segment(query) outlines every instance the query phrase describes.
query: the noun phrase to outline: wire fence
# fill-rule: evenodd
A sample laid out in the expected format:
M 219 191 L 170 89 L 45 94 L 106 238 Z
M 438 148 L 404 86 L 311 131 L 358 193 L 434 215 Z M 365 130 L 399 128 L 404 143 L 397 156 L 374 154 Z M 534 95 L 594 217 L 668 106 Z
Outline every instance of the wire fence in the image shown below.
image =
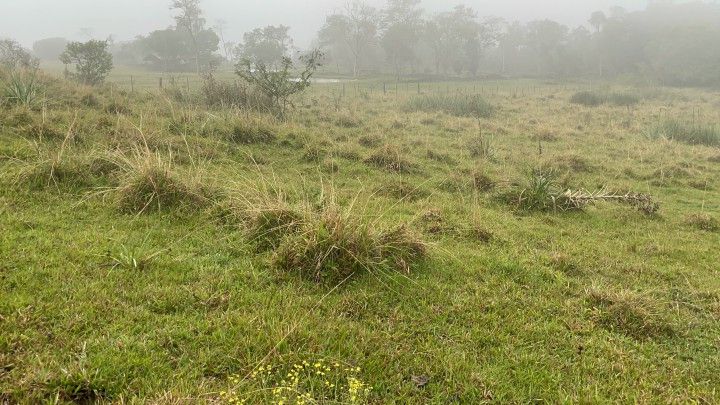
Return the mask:
M 576 92 L 594 88 L 593 83 L 556 83 L 530 79 L 470 80 L 439 81 L 433 80 L 405 80 L 399 81 L 318 79 L 305 94 L 309 96 L 352 97 L 365 97 L 374 95 L 395 96 L 452 94 L 463 95 L 493 95 L 519 97 L 534 95 L 539 96 L 547 96 L 570 91 Z M 191 92 L 200 91 L 204 79 L 197 75 L 141 74 L 143 75 L 113 75 L 107 81 L 116 88 L 131 92 L 156 92 L 164 90 L 175 89 Z M 220 74 L 217 78 L 223 81 L 238 80 L 229 74 Z

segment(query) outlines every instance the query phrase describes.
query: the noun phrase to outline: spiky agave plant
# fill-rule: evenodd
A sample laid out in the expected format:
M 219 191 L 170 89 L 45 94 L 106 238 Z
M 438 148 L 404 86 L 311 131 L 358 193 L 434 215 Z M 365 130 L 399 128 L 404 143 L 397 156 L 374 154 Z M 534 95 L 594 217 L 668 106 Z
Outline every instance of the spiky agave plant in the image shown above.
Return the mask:
M 9 103 L 30 107 L 41 101 L 40 91 L 40 87 L 37 81 L 37 71 L 28 72 L 21 73 L 15 72 L 11 74 L 3 90 L 4 99 Z

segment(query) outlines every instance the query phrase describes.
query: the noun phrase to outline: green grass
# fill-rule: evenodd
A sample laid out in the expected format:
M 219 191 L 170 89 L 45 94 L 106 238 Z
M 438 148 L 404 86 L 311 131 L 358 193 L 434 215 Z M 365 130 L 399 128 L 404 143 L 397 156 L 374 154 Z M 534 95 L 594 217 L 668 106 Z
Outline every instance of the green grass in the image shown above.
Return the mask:
M 488 103 L 479 95 L 449 95 L 435 94 L 425 96 L 417 97 L 410 100 L 407 105 L 407 109 L 413 111 L 420 111 L 431 112 L 440 111 L 457 116 L 468 117 L 486 118 L 492 115 L 493 107 Z
M 302 393 L 342 402 L 379 403 L 675 402 L 716 404 L 719 398 L 720 283 L 717 276 L 720 160 L 716 146 L 659 141 L 643 136 L 656 125 L 661 108 L 683 117 L 701 105 L 706 122 L 717 122 L 718 94 L 695 89 L 669 91 L 663 99 L 646 99 L 632 110 L 611 104 L 590 110 L 567 105 L 576 88 L 525 81 L 503 83 L 499 92 L 495 82 L 477 84 L 494 113 L 487 117 L 457 115 L 441 106 L 413 111 L 406 108 L 418 98 L 415 88 L 383 91 L 376 80 L 359 83 L 375 91 L 339 99 L 333 89 L 319 86 L 296 100 L 297 108 L 284 122 L 247 110 L 205 107 L 194 98 L 187 104 L 153 93 L 132 94 L 109 88 L 92 90 L 41 77 L 48 96 L 45 108 L 4 105 L 0 114 L 0 402 L 39 403 L 125 402 L 134 403 L 213 403 L 244 399 L 253 404 L 297 399 L 297 391 L 276 389 L 296 384 Z M 581 210 L 519 210 L 501 197 L 530 187 L 527 173 L 534 167 L 554 170 L 552 195 L 567 190 L 607 190 L 651 195 L 661 208 L 649 216 L 628 205 L 600 201 Z M 426 94 L 460 88 L 460 82 L 421 87 Z M 547 202 L 540 186 L 537 201 Z M 522 96 L 511 87 L 530 89 Z M 313 373 L 318 363 L 325 375 Z
M 651 127 L 649 134 L 651 138 L 661 138 L 683 142 L 691 144 L 699 144 L 711 146 L 720 146 L 720 128 L 716 124 L 697 122 L 688 122 L 677 119 L 666 119 Z

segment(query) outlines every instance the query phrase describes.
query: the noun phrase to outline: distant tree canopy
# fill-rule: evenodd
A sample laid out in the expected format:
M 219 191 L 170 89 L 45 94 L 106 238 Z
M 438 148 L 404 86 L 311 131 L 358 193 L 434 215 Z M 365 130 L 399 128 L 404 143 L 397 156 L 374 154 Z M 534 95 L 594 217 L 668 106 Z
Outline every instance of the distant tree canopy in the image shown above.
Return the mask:
M 238 45 L 235 51 L 236 60 L 248 60 L 253 63 L 260 62 L 267 66 L 278 66 L 283 62 L 283 58 L 287 56 L 292 45 L 292 40 L 289 35 L 289 27 L 281 25 L 279 26 L 269 26 L 262 28 L 258 28 L 250 32 L 244 34 L 244 42 Z
M 382 73 L 400 77 L 405 74 L 429 74 L 462 77 L 497 75 L 532 77 L 588 77 L 611 78 L 623 75 L 670 85 L 693 86 L 720 86 L 720 3 L 651 1 L 645 10 L 630 12 L 618 7 L 589 14 L 584 25 L 573 28 L 548 19 L 522 23 L 481 16 L 472 8 L 460 5 L 446 11 L 429 14 L 420 9 L 421 0 L 388 0 L 380 10 L 359 0 L 351 0 L 339 11 L 327 16 L 317 35 L 316 44 L 325 56 L 324 70 L 355 76 Z M 142 65 L 154 70 L 168 72 L 207 72 L 230 59 L 261 63 L 269 70 L 283 67 L 293 48 L 289 27 L 281 25 L 258 28 L 246 33 L 237 47 L 225 40 L 221 23 L 214 29 L 207 27 L 199 0 L 168 0 L 175 20 L 173 26 L 144 35 L 114 48 L 116 60 L 123 64 Z M 61 37 L 37 41 L 34 47 L 36 54 L 45 60 L 52 57 L 65 42 Z M 218 55 L 221 41 L 225 58 Z
M 479 17 L 476 11 L 466 6 L 456 6 L 453 10 L 427 15 L 420 9 L 418 0 L 388 0 L 383 10 L 377 10 L 360 1 L 353 2 L 341 12 L 328 16 L 318 34 L 318 43 L 328 56 L 328 65 L 338 72 L 355 75 L 373 72 L 391 72 L 398 76 L 404 73 L 432 73 L 440 75 L 475 76 L 482 73 L 542 77 L 563 77 L 580 76 L 609 78 L 620 75 L 637 75 L 670 85 L 720 85 L 720 4 L 705 2 L 653 2 L 643 11 L 629 12 L 619 7 L 594 12 L 588 17 L 586 26 L 571 28 L 551 20 L 539 20 L 526 23 L 504 22 L 497 18 Z
M 168 28 L 154 31 L 144 36 L 138 36 L 135 40 L 122 44 L 116 54 L 117 60 L 121 63 L 131 65 L 142 65 L 152 70 L 167 72 L 206 72 L 214 70 L 223 59 L 217 54 L 221 40 L 213 29 L 206 27 L 206 21 L 202 16 L 199 0 L 173 0 L 169 8 L 176 12 L 175 19 L 176 25 Z
M 47 61 L 57 61 L 59 57 L 64 51 L 69 41 L 64 38 L 47 38 L 39 40 L 34 43 L 32 48 L 34 53 L 39 59 Z
M 9 39 L 0 39 L 0 66 L 10 70 L 21 68 L 36 68 L 38 65 L 38 60 L 33 56 L 16 41 Z
M 134 41 L 123 45 L 118 55 L 123 63 L 144 65 L 152 70 L 167 72 L 196 72 L 199 66 L 200 71 L 209 71 L 214 69 L 221 59 L 216 53 L 219 48 L 219 38 L 214 31 L 207 29 L 197 32 L 193 38 L 184 30 L 173 28 L 154 31 L 147 35 L 139 37 Z

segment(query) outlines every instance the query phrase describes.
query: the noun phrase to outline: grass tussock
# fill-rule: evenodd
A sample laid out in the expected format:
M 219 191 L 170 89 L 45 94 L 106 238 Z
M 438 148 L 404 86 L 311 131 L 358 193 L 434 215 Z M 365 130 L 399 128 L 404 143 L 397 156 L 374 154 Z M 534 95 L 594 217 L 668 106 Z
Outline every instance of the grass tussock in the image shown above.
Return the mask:
M 697 214 L 692 214 L 686 217 L 685 222 L 688 225 L 692 227 L 703 231 L 712 232 L 720 232 L 720 221 L 716 218 L 707 214 L 703 213 L 695 213 Z
M 653 301 L 628 291 L 621 291 L 617 292 L 595 289 L 587 291 L 588 300 L 591 307 L 591 318 L 595 323 L 612 332 L 622 334 L 638 340 L 666 338 L 675 336 L 677 332 L 673 326 L 664 316 L 665 311 Z
M 212 191 L 201 180 L 196 173 L 190 176 L 182 174 L 175 170 L 172 155 L 165 156 L 159 152 L 136 146 L 129 153 L 119 152 L 112 156 L 111 161 L 119 168 L 118 181 L 118 186 L 104 190 L 103 193 L 110 192 L 116 196 L 117 204 L 122 212 L 139 214 L 147 212 L 158 211 L 176 208 L 196 208 L 206 206 L 211 199 Z
M 690 144 L 698 144 L 710 146 L 720 146 L 720 127 L 714 125 L 691 122 L 686 122 L 676 119 L 666 119 L 657 123 L 651 127 L 648 134 L 650 138 L 660 138 L 682 142 Z
M 391 145 L 385 145 L 385 146 L 373 152 L 369 157 L 365 159 L 365 162 L 376 167 L 387 170 L 392 172 L 405 173 L 412 171 L 414 168 L 414 164 L 403 156 L 402 152 L 397 148 Z
M 570 102 L 574 104 L 582 105 L 588 107 L 596 107 L 607 103 L 610 104 L 621 107 L 629 107 L 638 104 L 640 101 L 640 97 L 634 94 L 625 92 L 618 92 L 608 93 L 592 91 L 581 91 L 576 93 L 571 97 Z
M 426 256 L 426 245 L 405 227 L 401 226 L 386 230 L 378 230 L 375 224 L 338 207 L 330 206 L 320 212 L 305 219 L 297 232 L 293 233 L 281 242 L 272 259 L 273 266 L 280 270 L 299 274 L 314 281 L 335 284 L 358 273 L 370 273 L 378 278 L 395 272 L 407 273 Z
M 272 143 L 276 140 L 277 136 L 274 128 L 262 119 L 243 119 L 234 122 L 225 134 L 225 138 L 229 141 L 234 143 L 246 145 L 255 144 L 268 144 Z
M 252 182 L 243 183 L 236 199 L 248 240 L 255 246 L 258 252 L 273 251 L 269 262 L 274 269 L 321 283 L 336 284 L 354 275 L 368 273 L 380 277 L 399 272 L 406 273 L 426 257 L 426 245 L 404 226 L 384 228 L 374 219 L 354 212 L 355 203 L 343 208 L 336 204 L 333 199 L 316 202 L 309 197 L 292 198 L 297 203 L 291 203 L 291 198 L 275 185 L 263 180 L 260 184 Z
M 451 115 L 463 117 L 486 118 L 492 116 L 495 108 L 482 97 L 478 95 L 442 95 L 438 94 L 419 97 L 410 100 L 406 105 L 406 109 L 411 111 L 434 112 L 444 112 Z

